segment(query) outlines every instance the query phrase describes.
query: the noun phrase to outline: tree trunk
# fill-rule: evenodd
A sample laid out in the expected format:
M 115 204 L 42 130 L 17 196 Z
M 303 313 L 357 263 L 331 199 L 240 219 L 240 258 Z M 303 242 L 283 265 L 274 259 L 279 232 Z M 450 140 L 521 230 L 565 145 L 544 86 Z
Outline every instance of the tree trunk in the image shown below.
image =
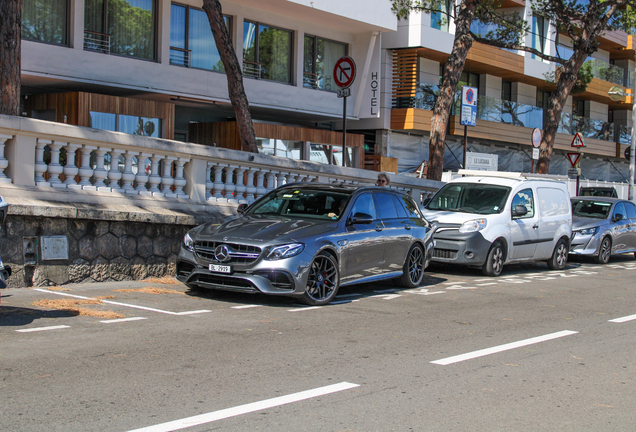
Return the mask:
M 544 117 L 544 128 L 539 157 L 537 164 L 536 172 L 542 174 L 548 174 L 550 160 L 563 109 L 566 103 L 567 98 L 577 79 L 578 72 L 588 56 L 587 50 L 577 50 L 567 63 L 564 65 L 563 69 L 559 75 L 556 88 L 549 97 L 547 111 Z
M 445 65 L 442 85 L 433 109 L 429 147 L 428 178 L 434 180 L 441 180 L 443 171 L 445 142 L 447 127 L 459 80 L 464 67 L 466 58 L 473 41 L 469 31 L 476 7 L 476 1 L 468 0 L 459 5 L 460 9 L 455 21 L 456 29 L 453 47 Z
M 238 129 L 242 150 L 254 153 L 258 153 L 258 151 L 252 119 L 249 110 L 249 105 L 243 84 L 243 77 L 240 63 L 239 62 L 226 26 L 224 22 L 221 5 L 219 0 L 203 0 L 203 8 L 207 15 L 218 51 L 222 62 L 224 66 L 228 84 L 229 96 L 235 112 Z
M 4 114 L 18 116 L 20 112 L 21 61 L 21 22 L 22 0 L 1 0 L 0 6 L 0 114 Z

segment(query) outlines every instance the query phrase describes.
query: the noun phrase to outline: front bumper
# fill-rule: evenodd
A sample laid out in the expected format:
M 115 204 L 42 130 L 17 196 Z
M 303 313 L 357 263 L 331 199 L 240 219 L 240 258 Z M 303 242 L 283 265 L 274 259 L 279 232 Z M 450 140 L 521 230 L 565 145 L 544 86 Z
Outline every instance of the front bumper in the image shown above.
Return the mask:
M 600 245 L 601 241 L 601 236 L 597 235 L 582 235 L 576 232 L 572 234 L 570 245 L 570 249 L 569 253 L 575 255 L 587 255 L 592 256 L 597 255 Z
M 463 234 L 458 232 L 458 230 L 445 230 L 441 232 L 438 231 L 434 237 L 435 241 L 435 248 L 432 260 L 434 262 L 451 263 L 480 266 L 484 264 L 491 246 L 490 242 L 484 238 L 480 232 Z
M 248 293 L 260 293 L 291 296 L 304 294 L 308 270 L 312 257 L 304 252 L 295 257 L 273 261 L 269 261 L 260 259 L 251 265 L 231 265 L 232 273 L 225 273 L 213 272 L 209 270 L 209 265 L 214 263 L 199 259 L 190 251 L 182 248 L 176 264 L 176 277 L 181 282 L 203 288 L 215 289 Z

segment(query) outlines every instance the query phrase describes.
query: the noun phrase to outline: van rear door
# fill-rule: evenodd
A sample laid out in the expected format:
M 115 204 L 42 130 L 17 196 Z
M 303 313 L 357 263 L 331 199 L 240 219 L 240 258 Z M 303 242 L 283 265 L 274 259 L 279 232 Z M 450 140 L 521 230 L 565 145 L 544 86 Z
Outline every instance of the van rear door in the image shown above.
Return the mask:
M 569 224 L 571 225 L 571 205 L 569 197 L 564 190 L 556 187 L 544 186 L 537 187 L 539 217 L 538 240 L 535 256 L 536 260 L 546 259 L 551 257 L 557 241 L 558 241 L 557 235 L 561 232 L 569 237 L 571 232 L 567 233 L 563 228 Z

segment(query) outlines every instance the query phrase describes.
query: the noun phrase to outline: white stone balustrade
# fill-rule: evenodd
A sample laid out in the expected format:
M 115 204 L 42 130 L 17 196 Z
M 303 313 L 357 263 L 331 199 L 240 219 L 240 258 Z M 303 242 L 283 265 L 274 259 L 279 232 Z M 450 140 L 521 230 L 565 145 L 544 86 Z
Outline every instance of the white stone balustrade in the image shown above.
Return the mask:
M 195 144 L 94 130 L 88 133 L 85 128 L 52 122 L 0 115 L 0 183 L 11 183 L 28 186 L 75 189 L 80 193 L 95 191 L 131 196 L 144 195 L 144 199 L 181 200 L 186 199 L 201 203 L 224 202 L 252 202 L 279 186 L 294 182 L 311 182 L 374 185 L 377 176 L 376 172 L 275 157 Z M 392 174 L 392 186 L 414 194 L 431 193 L 438 189 L 443 183 Z M 32 146 L 29 152 L 35 157 L 27 165 L 19 183 L 15 183 L 15 164 L 18 140 L 22 140 L 20 148 L 26 149 L 30 141 Z M 60 164 L 60 152 L 63 147 L 66 153 L 66 165 Z M 45 161 L 45 149 L 50 148 L 50 160 Z M 105 167 L 106 153 L 110 156 L 110 167 Z M 63 173 L 65 178 L 62 182 L 59 176 Z M 151 169 L 145 171 L 148 162 Z M 120 168 L 120 159 L 125 163 Z

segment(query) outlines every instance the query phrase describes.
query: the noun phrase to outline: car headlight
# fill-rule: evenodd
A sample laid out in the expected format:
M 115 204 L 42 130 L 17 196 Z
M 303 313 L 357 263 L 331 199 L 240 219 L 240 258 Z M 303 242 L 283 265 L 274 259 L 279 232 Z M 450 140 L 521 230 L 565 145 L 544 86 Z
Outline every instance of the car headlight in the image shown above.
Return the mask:
M 192 252 L 194 252 L 194 242 L 189 233 L 186 233 L 184 237 L 183 244 L 185 248 Z
M 476 219 L 464 222 L 459 229 L 459 233 L 468 233 L 477 232 L 483 230 L 487 225 L 487 219 Z
M 597 233 L 598 231 L 598 227 L 591 227 L 593 228 L 588 228 L 580 230 L 575 231 L 575 233 L 582 235 L 593 235 Z
M 301 243 L 293 243 L 274 247 L 269 251 L 265 259 L 270 260 L 276 260 L 293 257 L 301 253 L 304 249 L 305 245 Z

